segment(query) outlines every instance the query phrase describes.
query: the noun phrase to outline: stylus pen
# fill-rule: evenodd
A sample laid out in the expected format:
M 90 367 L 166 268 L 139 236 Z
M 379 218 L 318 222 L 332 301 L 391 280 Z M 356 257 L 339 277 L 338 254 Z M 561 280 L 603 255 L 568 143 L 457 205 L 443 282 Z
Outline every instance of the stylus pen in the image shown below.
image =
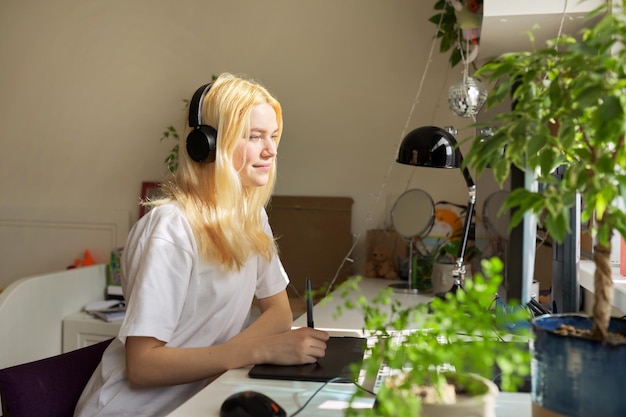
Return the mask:
M 306 277 L 306 296 L 307 318 L 307 326 L 310 328 L 314 328 L 313 311 L 313 307 L 312 288 L 311 281 L 310 277 Z

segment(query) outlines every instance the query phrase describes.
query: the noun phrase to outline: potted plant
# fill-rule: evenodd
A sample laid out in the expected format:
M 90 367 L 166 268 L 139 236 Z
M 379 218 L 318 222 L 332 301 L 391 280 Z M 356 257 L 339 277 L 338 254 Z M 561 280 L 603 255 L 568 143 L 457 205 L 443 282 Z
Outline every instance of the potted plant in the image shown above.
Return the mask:
M 451 272 L 456 266 L 456 261 L 463 232 L 463 224 L 462 219 L 465 215 L 466 207 L 456 204 L 443 201 L 438 203 L 435 212 L 435 223 L 447 225 L 440 232 L 445 231 L 446 233 L 442 235 L 417 236 L 412 239 L 416 254 L 413 259 L 413 266 L 414 282 L 417 288 L 423 290 L 433 289 L 435 293 L 446 292 L 453 284 Z M 471 263 L 480 258 L 481 252 L 474 242 L 475 226 L 473 222 L 470 227 L 470 236 L 464 257 L 468 271 L 467 275 L 471 277 Z M 461 211 L 457 213 L 444 205 L 454 206 Z
M 424 243 L 424 239 L 417 237 L 413 239 L 416 250 L 416 256 L 413 257 L 413 283 L 418 290 L 428 290 L 433 289 L 436 293 L 438 281 L 433 277 L 438 273 L 436 269 L 442 265 L 456 265 L 453 258 L 458 251 L 458 245 L 448 237 L 436 238 L 429 244 Z
M 505 54 L 483 65 L 474 75 L 494 84 L 486 106 L 493 106 L 511 99 L 514 104 L 512 111 L 498 115 L 494 120 L 494 135 L 487 140 L 475 139 L 464 161 L 480 173 L 489 166 L 497 180 L 502 186 L 512 167 L 533 173 L 542 187 L 537 191 L 521 188 L 513 190 L 505 201 L 504 208 L 515 209 L 511 219 L 512 226 L 519 223 L 524 213 L 532 212 L 554 241 L 562 242 L 568 231 L 569 211 L 580 194 L 583 221 L 591 220 L 590 226 L 596 242 L 593 257 L 595 265 L 593 317 L 572 316 L 535 319 L 534 326 L 538 339 L 535 344 L 536 365 L 533 369 L 533 407 L 557 407 L 551 411 L 569 415 L 626 415 L 626 397 L 621 395 L 623 378 L 615 372 L 626 365 L 626 346 L 623 342 L 626 326 L 623 320 L 611 318 L 612 282 L 610 263 L 611 237 L 614 232 L 626 237 L 626 214 L 613 203 L 626 196 L 626 49 L 626 21 L 622 11 L 612 11 L 607 4 L 588 15 L 600 21 L 581 33 L 580 40 L 567 36 L 552 40 L 548 47 L 534 51 Z M 554 336 L 556 343 L 564 345 L 563 351 L 539 352 L 540 340 Z M 560 326 L 552 321 L 570 323 L 577 336 L 558 336 L 553 332 Z M 576 372 L 572 372 L 570 359 L 574 348 L 579 356 Z M 559 181 L 551 174 L 562 165 L 566 168 L 564 178 Z M 543 387 L 551 384 L 549 394 L 538 392 Z M 559 404 L 545 404 L 552 395 Z M 586 360 L 594 360 L 591 366 Z
M 365 379 L 375 378 L 383 363 L 390 374 L 384 384 L 377 389 L 375 407 L 369 411 L 348 409 L 347 415 L 406 416 L 446 416 L 446 409 L 462 409 L 472 415 L 495 416 L 495 396 L 498 390 L 492 381 L 497 369 L 501 369 L 501 384 L 504 389 L 511 390 L 520 385 L 523 377 L 530 372 L 530 356 L 527 346 L 530 331 L 528 326 L 510 326 L 511 322 L 528 324 L 529 316 L 527 310 L 517 309 L 510 315 L 499 315 L 493 298 L 501 281 L 502 262 L 496 258 L 483 261 L 484 276 L 476 273 L 463 290 L 447 294 L 445 299 L 435 297 L 430 303 L 412 307 L 403 307 L 390 289 L 384 290 L 373 300 L 348 298 L 358 289 L 358 277 L 345 281 L 338 292 L 348 299 L 342 308 L 355 309 L 363 313 L 365 326 L 364 333 L 373 335 L 378 342 L 371 346 L 364 360 Z M 357 390 L 355 398 L 368 394 Z

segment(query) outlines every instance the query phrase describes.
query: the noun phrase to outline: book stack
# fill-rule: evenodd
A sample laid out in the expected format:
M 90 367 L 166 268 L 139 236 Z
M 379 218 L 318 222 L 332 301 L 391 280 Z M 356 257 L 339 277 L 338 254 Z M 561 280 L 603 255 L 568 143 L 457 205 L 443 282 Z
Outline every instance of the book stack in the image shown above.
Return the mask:
M 116 300 L 95 301 L 85 306 L 85 311 L 92 316 L 108 322 L 116 322 L 124 319 L 126 310 L 126 306 L 124 301 Z
M 106 297 L 110 299 L 124 300 L 121 283 L 121 256 L 123 251 L 123 247 L 112 249 L 109 263 L 107 267 L 107 278 Z

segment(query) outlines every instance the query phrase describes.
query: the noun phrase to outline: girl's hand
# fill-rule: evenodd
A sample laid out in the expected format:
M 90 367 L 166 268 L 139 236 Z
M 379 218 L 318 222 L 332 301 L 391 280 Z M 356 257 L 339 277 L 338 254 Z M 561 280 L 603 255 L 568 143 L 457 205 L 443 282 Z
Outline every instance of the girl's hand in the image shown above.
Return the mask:
M 328 333 L 324 331 L 306 327 L 292 330 L 269 337 L 260 344 L 260 348 L 264 353 L 260 356 L 264 358 L 263 363 L 267 363 L 281 365 L 290 365 L 314 363 L 320 358 L 325 357 L 326 346 L 326 342 L 329 338 Z

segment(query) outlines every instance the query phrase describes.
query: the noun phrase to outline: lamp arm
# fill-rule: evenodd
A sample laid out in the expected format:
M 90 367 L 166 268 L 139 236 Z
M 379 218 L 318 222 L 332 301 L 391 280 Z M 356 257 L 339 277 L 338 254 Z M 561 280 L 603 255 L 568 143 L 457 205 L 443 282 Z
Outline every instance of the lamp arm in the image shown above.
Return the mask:
M 471 176 L 468 168 L 464 167 L 462 170 L 463 176 L 466 182 L 467 186 L 470 190 L 470 194 L 472 193 L 471 187 L 472 188 L 473 187 L 474 196 L 473 198 L 475 204 L 475 184 Z M 470 195 L 470 199 L 472 198 L 471 195 Z
M 471 222 L 476 201 L 476 186 L 472 184 L 469 188 L 469 200 L 466 212 L 464 227 L 461 243 L 459 247 L 457 259 L 457 264 L 460 270 L 463 265 L 465 254 L 471 226 Z M 471 177 L 468 178 L 471 180 Z

